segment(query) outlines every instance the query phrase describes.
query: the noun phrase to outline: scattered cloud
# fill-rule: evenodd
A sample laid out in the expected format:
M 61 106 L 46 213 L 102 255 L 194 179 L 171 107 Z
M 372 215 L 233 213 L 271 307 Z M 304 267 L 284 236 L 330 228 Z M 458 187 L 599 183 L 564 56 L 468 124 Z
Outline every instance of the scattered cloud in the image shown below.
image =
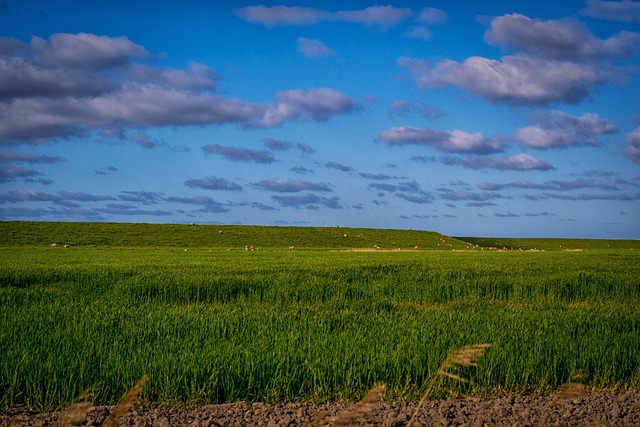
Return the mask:
M 145 204 L 143 205 L 155 204 L 159 202 L 163 199 L 162 193 L 143 191 L 122 191 L 118 198 L 119 200 L 134 203 Z
M 209 144 L 202 147 L 203 151 L 208 154 L 218 154 L 228 160 L 239 162 L 272 163 L 276 161 L 274 157 L 266 150 L 256 150 L 240 147 L 225 146 L 217 144 Z
M 541 183 L 532 182 L 524 179 L 504 184 L 500 184 L 488 182 L 481 182 L 476 186 L 482 190 L 496 191 L 509 188 L 526 189 L 548 191 L 573 191 L 578 189 L 593 188 L 610 191 L 617 191 L 620 189 L 617 185 L 610 183 L 604 183 L 591 180 L 580 179 L 574 180 L 552 180 Z
M 173 212 L 161 210 L 150 210 L 140 209 L 134 205 L 126 205 L 122 204 L 112 203 L 103 208 L 98 208 L 94 209 L 94 211 L 105 214 L 112 215 L 135 216 L 168 216 L 173 214 Z
M 550 170 L 554 167 L 549 163 L 525 154 L 512 155 L 501 157 L 480 157 L 476 156 L 467 158 L 453 157 L 444 157 L 440 160 L 446 165 L 457 165 L 472 169 L 484 169 L 513 170 L 517 171 L 546 170 Z
M 489 200 L 500 199 L 504 197 L 498 193 L 489 191 L 478 192 L 464 191 L 456 191 L 446 188 L 438 188 L 439 196 L 442 199 L 454 201 L 462 201 L 485 202 Z
M 315 151 L 316 150 L 312 147 L 306 144 L 302 143 L 297 143 L 296 146 L 297 149 L 302 152 L 308 154 L 314 153 Z
M 312 191 L 332 192 L 332 189 L 325 183 L 317 183 L 299 180 L 293 181 L 284 181 L 277 179 L 270 179 L 266 180 L 263 180 L 255 184 L 255 186 L 264 190 L 275 192 L 289 192 Z
M 326 88 L 316 88 L 307 90 L 293 90 L 278 92 L 276 94 L 277 104 L 265 109 L 259 122 L 256 126 L 264 126 L 266 127 L 277 126 L 287 121 L 314 121 L 323 122 L 328 120 L 337 114 L 350 113 L 358 108 L 352 99 L 345 95 L 335 90 Z
M 542 195 L 546 198 L 559 200 L 572 201 L 582 201 L 605 200 L 612 200 L 629 201 L 640 200 L 640 193 L 632 195 L 627 193 L 605 194 L 568 194 L 564 193 L 560 194 L 554 193 L 545 193 Z
M 322 41 L 315 39 L 310 39 L 303 37 L 299 37 L 297 40 L 297 47 L 299 51 L 309 58 L 326 57 L 335 55 L 335 52 L 327 46 Z
M 503 146 L 496 138 L 486 138 L 482 134 L 478 133 L 471 134 L 460 130 L 448 131 L 438 131 L 430 129 L 407 126 L 401 126 L 391 128 L 380 132 L 379 139 L 390 145 L 428 145 L 445 152 L 455 153 L 489 154 L 503 151 Z
M 640 163 L 640 126 L 633 131 L 626 134 L 625 138 L 627 146 L 627 152 L 628 156 L 632 161 L 636 163 Z
M 264 140 L 264 144 L 269 150 L 274 151 L 286 151 L 292 148 L 294 144 L 288 141 L 277 140 L 272 138 L 265 138 Z
M 440 9 L 431 7 L 426 7 L 421 10 L 418 14 L 415 19 L 416 22 L 427 24 L 440 24 L 446 22 L 448 18 L 448 16 L 446 12 Z
M 640 2 L 628 0 L 616 1 L 590 0 L 586 0 L 586 5 L 580 12 L 581 15 L 605 20 L 623 22 L 636 23 L 640 23 Z
M 409 181 L 405 182 L 401 182 L 397 184 L 383 183 L 372 183 L 367 186 L 379 192 L 379 196 L 385 193 L 391 193 L 398 197 L 413 203 L 420 204 L 425 204 L 433 202 L 433 196 L 428 192 L 422 189 L 420 185 L 415 181 Z
M 132 58 L 147 58 L 151 56 L 143 46 L 133 43 L 126 37 L 117 37 L 101 36 L 85 33 L 72 34 L 59 33 L 50 35 L 48 40 L 33 35 L 31 41 L 34 64 L 38 65 L 58 67 L 103 69 L 116 68 L 129 63 Z
M 209 190 L 219 190 L 238 191 L 242 191 L 242 186 L 236 183 L 232 183 L 222 178 L 211 176 L 212 177 L 197 179 L 190 179 L 184 182 L 184 186 L 185 185 L 192 188 L 197 188 Z
M 573 19 L 550 20 L 532 19 L 526 16 L 516 13 L 498 17 L 492 20 L 490 27 L 485 33 L 485 41 L 503 48 L 512 48 L 516 53 L 520 52 L 539 57 L 555 59 L 581 59 L 623 57 L 632 55 L 635 50 L 635 46 L 640 40 L 640 33 L 621 32 L 607 39 L 600 39 L 596 37 L 583 24 Z
M 353 171 L 353 168 L 342 164 L 337 162 L 328 162 L 323 165 L 327 168 L 332 169 L 336 169 L 345 172 L 349 172 Z
M 308 26 L 330 21 L 345 22 L 370 26 L 376 26 L 382 30 L 390 29 L 413 14 L 412 9 L 398 8 L 391 6 L 373 6 L 360 10 L 346 10 L 333 12 L 326 10 L 308 7 L 268 6 L 259 5 L 233 9 L 234 15 L 247 22 L 261 24 L 269 29 L 279 26 Z
M 447 116 L 446 112 L 421 100 L 415 104 L 407 101 L 399 100 L 395 100 L 389 107 L 387 113 L 387 117 L 391 118 L 396 117 L 404 117 L 416 114 L 421 117 L 428 120 L 433 120 Z
M 322 207 L 333 209 L 340 209 L 341 207 L 339 203 L 339 196 L 328 198 L 322 197 L 312 194 L 305 194 L 307 195 L 284 196 L 279 196 L 275 195 L 270 197 L 279 204 L 284 207 L 302 208 L 316 210 Z
M 20 178 L 29 178 L 41 175 L 37 170 L 16 166 L 9 165 L 0 167 L 0 183 L 8 182 L 12 182 Z
M 494 103 L 503 103 L 513 105 L 521 105 L 542 106 L 562 102 L 573 104 L 581 102 L 589 98 L 593 89 L 607 82 L 609 78 L 607 67 L 584 63 L 575 63 L 564 61 L 515 56 L 504 56 L 501 61 L 475 56 L 467 59 L 462 63 L 447 59 L 439 62 L 432 66 L 423 60 L 404 57 L 400 57 L 397 62 L 399 66 L 408 68 L 419 88 L 457 86 L 467 91 L 481 96 Z
M 107 137 L 122 137 L 124 128 L 137 129 L 133 141 L 146 148 L 154 148 L 159 143 L 142 132 L 145 128 L 175 126 L 198 126 L 235 123 L 244 127 L 263 127 L 278 126 L 288 121 L 326 121 L 336 115 L 350 112 L 358 108 L 348 96 L 329 88 L 295 89 L 275 93 L 275 103 L 259 104 L 226 97 L 216 92 L 216 73 L 205 65 L 192 62 L 183 70 L 164 66 L 159 58 L 153 58 L 143 47 L 132 42 L 127 37 L 109 37 L 83 33 L 75 34 L 58 33 L 50 35 L 48 40 L 33 36 L 30 43 L 7 37 L 0 37 L 0 97 L 4 100 L 1 111 L 3 119 L 0 123 L 0 144 L 5 145 L 45 143 L 55 139 L 90 135 L 95 132 Z M 137 61 L 149 61 L 153 66 L 142 64 Z
M 108 195 L 95 195 L 82 192 L 69 192 L 63 191 L 53 194 L 41 192 L 34 189 L 19 189 L 0 195 L 0 204 L 6 203 L 33 202 L 52 202 L 58 204 L 65 204 L 72 201 L 83 202 L 113 201 L 117 199 Z
M 296 166 L 290 169 L 288 169 L 292 172 L 298 174 L 304 174 L 311 173 L 314 171 L 306 168 L 307 167 L 301 166 Z
M 192 197 L 167 197 L 165 200 L 169 202 L 185 204 L 190 205 L 201 206 L 201 212 L 216 213 L 222 213 L 230 211 L 224 205 L 219 202 L 214 200 L 209 197 L 203 196 L 196 196 Z
M 108 173 L 115 172 L 119 171 L 119 169 L 113 166 L 107 166 L 107 167 L 94 170 L 95 174 L 100 175 L 107 175 Z
M 306 144 L 300 143 L 295 144 L 289 141 L 278 140 L 271 138 L 264 138 L 264 144 L 269 150 L 274 151 L 287 151 L 293 148 L 297 148 L 301 152 L 308 154 L 315 152 L 315 150 L 310 146 Z
M 586 113 L 579 118 L 560 111 L 553 110 L 540 116 L 540 123 L 535 125 L 517 129 L 514 135 L 515 139 L 524 147 L 541 149 L 599 144 L 598 136 L 612 134 L 618 131 L 611 121 L 603 119 L 597 114 Z
M 397 177 L 390 175 L 385 174 L 367 173 L 359 173 L 359 175 L 363 178 L 373 180 L 386 180 L 393 179 L 397 178 Z
M 413 26 L 403 34 L 407 37 L 420 39 L 429 41 L 432 37 L 432 34 L 427 25 L 431 25 L 445 23 L 449 16 L 443 10 L 431 7 L 427 7 L 422 9 L 418 14 L 414 20 L 418 24 Z
M 506 213 L 494 213 L 494 216 L 501 218 L 519 218 L 520 216 L 520 215 L 512 213 L 513 212 L 508 212 Z
M 20 162 L 27 163 L 37 163 L 52 164 L 64 161 L 65 159 L 61 157 L 55 156 L 55 157 L 43 155 L 35 155 L 30 153 L 24 152 L 17 152 L 5 151 L 0 153 L 0 163 Z

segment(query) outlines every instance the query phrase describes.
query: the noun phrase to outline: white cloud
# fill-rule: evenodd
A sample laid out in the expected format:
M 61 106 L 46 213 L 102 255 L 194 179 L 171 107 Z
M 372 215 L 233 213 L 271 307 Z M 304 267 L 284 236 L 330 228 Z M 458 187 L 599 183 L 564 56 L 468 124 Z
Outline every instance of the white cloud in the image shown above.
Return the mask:
M 281 124 L 286 121 L 298 120 L 309 121 L 326 121 L 334 115 L 353 111 L 357 108 L 354 102 L 347 96 L 335 90 L 326 88 L 315 88 L 307 90 L 294 90 L 284 91 L 276 93 L 276 104 L 268 107 L 261 118 L 259 125 L 266 126 L 276 126 Z
M 303 37 L 298 37 L 297 42 L 298 50 L 304 54 L 305 56 L 310 58 L 332 56 L 336 53 L 332 50 L 319 40 L 315 39 L 310 39 Z
M 483 154 L 494 153 L 502 151 L 503 147 L 501 143 L 495 139 L 485 137 L 479 133 L 473 133 L 473 134 L 458 130 L 448 131 L 438 131 L 430 129 L 408 126 L 402 126 L 398 127 L 392 127 L 379 133 L 379 139 L 390 145 L 429 145 L 441 151 L 452 153 L 464 153 Z
M 621 32 L 607 39 L 600 39 L 596 37 L 587 29 L 585 25 L 577 21 L 568 19 L 558 20 L 549 20 L 533 19 L 520 14 L 510 14 L 493 19 L 484 37 L 487 42 L 506 48 L 511 47 L 517 52 L 521 52 L 540 57 L 556 59 L 565 59 L 605 58 L 631 56 L 635 50 L 635 46 L 640 40 L 640 33 Z
M 389 6 L 373 6 L 358 10 L 345 10 L 333 12 L 321 9 L 305 7 L 271 6 L 271 7 L 260 5 L 233 9 L 233 13 L 241 19 L 251 23 L 261 24 L 268 28 L 280 26 L 308 26 L 317 24 L 321 22 L 335 21 L 352 23 L 364 25 L 377 26 L 382 30 L 393 27 L 413 14 L 412 9 L 400 8 Z
M 580 11 L 581 15 L 597 18 L 605 20 L 634 23 L 640 23 L 640 2 L 628 0 L 618 1 L 586 0 L 586 7 Z
M 449 165 L 457 165 L 473 169 L 483 169 L 488 168 L 492 169 L 505 170 L 528 171 L 533 170 L 550 170 L 554 167 L 549 163 L 525 154 L 519 154 L 501 157 L 473 157 L 469 158 L 451 157 L 445 157 L 441 159 L 444 164 Z
M 348 22 L 366 25 L 378 26 L 382 29 L 387 29 L 393 27 L 413 14 L 412 9 L 402 8 L 398 8 L 388 5 L 386 6 L 372 6 L 361 10 L 339 11 L 335 12 L 335 18 L 340 21 Z
M 414 21 L 427 24 L 438 24 L 446 22 L 448 16 L 446 12 L 440 9 L 431 7 L 426 7 L 421 10 L 416 17 Z
M 38 65 L 71 68 L 91 68 L 102 69 L 118 67 L 127 64 L 134 58 L 145 58 L 151 56 L 145 48 L 132 42 L 126 37 L 118 37 L 100 36 L 93 34 L 81 33 L 75 34 L 57 33 L 49 36 L 48 40 L 35 36 L 31 38 L 31 47 L 34 63 Z
M 442 60 L 431 67 L 426 61 L 404 57 L 398 58 L 398 65 L 408 68 L 419 88 L 438 87 L 453 85 L 482 96 L 492 102 L 519 105 L 546 105 L 560 102 L 577 103 L 589 98 L 592 89 L 606 82 L 608 78 L 606 70 L 589 64 L 514 56 L 505 56 L 500 61 L 474 56 L 461 63 L 451 60 Z
M 587 145 L 599 145 L 598 136 L 615 133 L 617 129 L 610 121 L 603 119 L 597 114 L 586 113 L 580 117 L 576 117 L 563 112 L 555 110 L 542 117 L 541 123 L 516 130 L 514 137 L 523 147 L 536 148 L 551 148 Z
M 625 138 L 627 145 L 627 153 L 629 157 L 632 161 L 636 163 L 640 163 L 640 126 L 633 131 L 627 134 Z
M 66 34 L 55 34 L 48 40 L 33 37 L 31 45 L 7 37 L 0 40 L 0 100 L 0 145 L 13 145 L 23 143 L 41 143 L 53 140 L 98 132 L 105 136 L 123 137 L 125 128 L 139 128 L 174 126 L 197 126 L 233 123 L 246 127 L 260 127 L 277 126 L 291 120 L 314 121 L 327 121 L 335 115 L 350 112 L 357 107 L 348 96 L 329 88 L 299 89 L 275 93 L 276 101 L 270 104 L 258 104 L 227 97 L 215 92 L 217 76 L 214 71 L 202 64 L 191 61 L 185 69 L 177 69 L 160 65 L 156 62 L 152 66 L 131 61 L 148 56 L 145 49 L 124 38 L 101 36 L 82 33 L 78 35 Z M 85 53 L 87 59 L 83 64 L 79 58 Z M 149 141 L 137 141 L 148 147 Z
M 261 5 L 233 9 L 233 13 L 241 19 L 251 23 L 258 23 L 270 28 L 278 26 L 296 25 L 301 26 L 313 25 L 323 21 L 330 20 L 332 16 L 330 12 L 316 8 L 300 7 L 277 6 L 269 7 Z

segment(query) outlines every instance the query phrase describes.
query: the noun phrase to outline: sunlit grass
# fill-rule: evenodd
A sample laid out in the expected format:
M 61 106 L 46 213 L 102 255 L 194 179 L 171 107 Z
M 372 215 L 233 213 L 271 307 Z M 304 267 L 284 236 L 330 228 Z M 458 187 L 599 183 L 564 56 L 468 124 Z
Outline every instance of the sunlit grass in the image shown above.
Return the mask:
M 0 406 L 22 405 L 39 409 L 62 407 L 90 388 L 94 404 L 117 403 L 142 376 L 149 376 L 140 397 L 152 403 L 166 405 L 240 401 L 297 401 L 358 400 L 378 382 L 384 382 L 386 399 L 419 399 L 451 350 L 477 343 L 491 343 L 476 369 L 464 374 L 468 384 L 443 377 L 430 392 L 432 397 L 458 393 L 485 394 L 500 390 L 518 393 L 540 393 L 561 387 L 578 369 L 585 373 L 583 383 L 597 389 L 640 389 L 640 253 L 626 250 L 571 252 L 344 252 L 333 250 L 230 250 L 224 247 L 145 246 L 141 247 L 74 245 L 69 249 L 22 244 L 0 250 Z

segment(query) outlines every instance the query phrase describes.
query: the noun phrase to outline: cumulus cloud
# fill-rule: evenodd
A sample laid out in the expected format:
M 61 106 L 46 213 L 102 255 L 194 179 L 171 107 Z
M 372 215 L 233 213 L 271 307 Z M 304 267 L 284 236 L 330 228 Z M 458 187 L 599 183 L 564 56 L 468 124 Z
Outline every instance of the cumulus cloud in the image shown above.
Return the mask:
M 118 197 L 119 200 L 124 201 L 148 205 L 157 203 L 162 200 L 163 197 L 161 193 L 144 191 L 123 191 Z
M 577 59 L 623 57 L 632 55 L 640 38 L 640 33 L 622 32 L 606 39 L 600 39 L 596 37 L 587 29 L 585 25 L 574 20 L 565 19 L 561 20 L 549 20 L 533 19 L 520 14 L 510 14 L 493 19 L 489 28 L 485 34 L 485 41 L 506 48 L 512 48 L 516 52 L 523 52 L 531 55 L 555 59 Z
M 48 40 L 35 36 L 31 40 L 34 63 L 38 65 L 75 68 L 90 68 L 101 69 L 118 67 L 129 63 L 132 58 L 143 58 L 151 56 L 145 48 L 132 42 L 126 37 L 113 37 L 82 33 L 74 34 L 59 33 L 50 35 Z
M 382 31 L 393 27 L 413 14 L 410 9 L 387 6 L 373 6 L 358 10 L 345 10 L 332 12 L 327 10 L 307 7 L 270 6 L 259 5 L 233 9 L 234 15 L 247 22 L 261 24 L 268 28 L 280 26 L 308 26 L 331 21 L 345 22 L 379 27 Z
M 276 126 L 288 121 L 296 120 L 309 121 L 326 121 L 335 115 L 354 111 L 357 107 L 351 98 L 335 90 L 326 88 L 315 88 L 307 90 L 294 90 L 284 91 L 276 93 L 277 104 L 267 108 L 258 124 L 262 126 Z
M 632 161 L 636 163 L 640 163 L 640 126 L 633 131 L 627 134 L 626 135 L 627 152 L 628 156 Z
M 309 154 L 316 151 L 310 146 L 306 144 L 300 143 L 295 144 L 289 141 L 278 140 L 271 138 L 265 138 L 263 142 L 268 149 L 272 151 L 287 151 L 293 148 L 295 148 L 304 153 Z
M 222 178 L 211 176 L 212 177 L 197 179 L 190 179 L 184 182 L 184 185 L 193 188 L 197 188 L 209 190 L 219 190 L 238 191 L 242 191 L 242 186 L 236 183 L 230 182 Z
M 0 38 L 0 145 L 48 142 L 53 139 L 89 135 L 96 131 L 105 136 L 122 136 L 125 128 L 135 128 L 140 131 L 150 127 L 183 126 L 198 126 L 234 123 L 244 127 L 261 127 L 278 126 L 288 121 L 326 121 L 336 115 L 350 112 L 358 108 L 346 94 L 327 88 L 297 89 L 275 93 L 275 102 L 262 104 L 247 102 L 216 93 L 216 73 L 204 65 L 192 62 L 183 70 L 164 66 L 156 60 L 152 66 L 136 62 L 146 60 L 150 57 L 145 49 L 123 37 L 110 37 L 81 33 L 77 34 L 52 34 L 48 40 L 35 37 L 28 44 L 12 38 Z M 140 141 L 143 147 L 154 147 L 154 141 Z
M 440 159 L 444 164 L 461 166 L 472 169 L 486 169 L 484 168 L 503 170 L 528 171 L 533 170 L 550 170 L 554 167 L 549 163 L 525 154 L 514 155 L 499 157 L 481 157 L 475 156 L 467 158 L 453 157 L 444 157 Z
M 310 39 L 303 37 L 299 37 L 297 40 L 297 46 L 299 51 L 309 58 L 322 57 L 332 56 L 335 55 L 335 52 L 319 40 L 315 39 Z
M 475 56 L 467 59 L 462 63 L 448 59 L 440 61 L 432 66 L 422 60 L 404 57 L 398 58 L 398 65 L 408 68 L 419 88 L 457 86 L 472 93 L 482 96 L 491 102 L 518 105 L 536 105 L 540 106 L 562 102 L 575 104 L 588 99 L 594 88 L 607 82 L 609 78 L 606 68 L 598 67 L 594 64 L 576 63 L 565 61 L 514 56 L 505 56 L 499 61 Z
M 462 191 L 455 191 L 450 189 L 444 188 L 440 188 L 436 190 L 439 192 L 439 197 L 442 199 L 454 201 L 466 201 L 483 202 L 503 198 L 503 196 L 498 193 L 489 191 L 480 192 Z
M 272 28 L 278 26 L 307 26 L 316 24 L 320 22 L 330 20 L 332 16 L 331 12 L 320 9 L 305 7 L 301 7 L 275 6 L 271 7 L 260 5 L 256 6 L 250 6 L 232 9 L 234 15 L 247 22 L 261 24 L 268 28 Z
M 293 147 L 293 143 L 288 141 L 277 140 L 272 138 L 265 138 L 263 142 L 264 142 L 264 144 L 269 150 L 274 151 L 286 151 L 292 148 Z
M 431 7 L 426 7 L 421 10 L 416 17 L 414 21 L 427 24 L 440 24 L 446 22 L 448 16 L 446 12 L 440 9 Z
M 166 201 L 176 203 L 199 206 L 201 207 L 200 212 L 215 213 L 222 213 L 230 211 L 223 204 L 209 197 L 203 196 L 196 196 L 192 197 L 169 197 L 165 198 Z
M 0 196 L 0 203 L 39 202 L 52 202 L 58 204 L 64 204 L 71 201 L 86 202 L 109 201 L 116 200 L 114 197 L 106 195 L 94 195 L 82 192 L 68 192 L 64 191 L 53 194 L 41 192 L 34 189 L 20 189 L 9 192 Z
M 94 210 L 97 212 L 110 215 L 135 216 L 168 216 L 173 214 L 173 212 L 161 210 L 152 210 L 140 209 L 134 205 L 129 205 L 114 203 L 105 205 L 107 206 L 103 208 L 95 208 Z
M 379 133 L 379 139 L 389 145 L 425 145 L 432 146 L 441 151 L 452 153 L 463 153 L 484 154 L 495 153 L 503 151 L 503 146 L 499 141 L 493 138 L 487 138 L 479 133 L 475 133 L 471 134 L 460 130 L 448 131 L 438 131 L 430 129 L 409 126 L 391 127 Z
M 327 183 L 317 183 L 299 180 L 292 181 L 294 180 L 285 181 L 277 179 L 270 179 L 266 180 L 263 180 L 255 184 L 255 186 L 264 190 L 275 192 L 289 192 L 312 191 L 332 192 L 332 190 Z
M 363 178 L 373 180 L 385 180 L 394 179 L 397 177 L 390 175 L 385 174 L 367 173 L 359 173 L 359 175 Z
M 290 169 L 288 169 L 292 172 L 298 174 L 303 174 L 312 173 L 313 171 L 303 166 L 296 166 Z
M 585 6 L 580 12 L 581 15 L 605 20 L 623 22 L 636 23 L 640 23 L 640 2 L 628 0 L 617 1 L 587 0 Z
M 567 201 L 583 201 L 606 200 L 632 201 L 636 200 L 640 200 L 640 193 L 633 194 L 623 193 L 617 193 L 613 194 L 609 193 L 605 194 L 568 194 L 564 193 L 560 194 L 550 193 L 544 193 L 544 197 L 550 199 L 562 200 Z
M 276 161 L 274 157 L 266 150 L 256 150 L 240 147 L 225 146 L 217 144 L 209 144 L 202 147 L 203 151 L 208 154 L 218 154 L 228 160 L 243 162 L 268 163 L 272 163 Z
M 403 34 L 407 37 L 415 38 L 425 40 L 430 40 L 432 37 L 432 33 L 428 27 L 428 25 L 439 24 L 443 23 L 448 19 L 448 15 L 443 10 L 431 7 L 421 9 L 414 21 L 419 25 L 414 25 Z
M 305 194 L 307 195 L 284 196 L 279 196 L 275 195 L 270 197 L 283 207 L 304 208 L 312 210 L 316 210 L 322 207 L 333 209 L 340 209 L 341 207 L 339 203 L 339 196 L 328 198 L 322 197 L 312 194 Z
M 478 189 L 494 191 L 510 188 L 539 190 L 550 191 L 573 191 L 578 189 L 591 188 L 595 188 L 610 191 L 615 191 L 619 190 L 617 185 L 609 183 L 603 183 L 591 180 L 579 179 L 575 180 L 551 180 L 540 183 L 532 182 L 528 180 L 520 180 L 508 183 L 502 184 L 487 182 L 478 183 Z
M 20 162 L 27 163 L 38 163 L 51 164 L 60 162 L 65 160 L 64 158 L 56 156 L 55 157 L 43 155 L 35 155 L 30 153 L 24 152 L 15 152 L 5 151 L 0 153 L 0 163 Z
M 0 167 L 0 183 L 16 181 L 19 178 L 30 178 L 41 175 L 37 170 L 31 169 L 18 166 L 8 165 Z
M 409 202 L 419 204 L 425 204 L 430 203 L 434 200 L 432 194 L 422 189 L 422 187 L 415 181 L 408 181 L 406 182 L 401 182 L 396 184 L 386 183 L 372 183 L 367 187 L 377 190 L 381 196 L 385 193 L 390 193 Z
M 344 172 L 348 172 L 353 171 L 353 168 L 342 164 L 337 162 L 328 162 L 324 165 L 326 168 L 339 170 Z
M 414 104 L 410 102 L 401 100 L 396 100 L 390 104 L 387 113 L 387 117 L 393 118 L 394 117 L 405 117 L 416 113 L 421 117 L 425 119 L 432 120 L 447 116 L 446 112 L 425 102 L 421 101 Z
M 563 112 L 554 110 L 539 117 L 540 123 L 535 125 L 517 129 L 513 137 L 524 147 L 540 149 L 589 145 L 599 145 L 598 136 L 612 134 L 618 131 L 611 121 L 603 119 L 597 114 L 586 113 L 579 118 Z

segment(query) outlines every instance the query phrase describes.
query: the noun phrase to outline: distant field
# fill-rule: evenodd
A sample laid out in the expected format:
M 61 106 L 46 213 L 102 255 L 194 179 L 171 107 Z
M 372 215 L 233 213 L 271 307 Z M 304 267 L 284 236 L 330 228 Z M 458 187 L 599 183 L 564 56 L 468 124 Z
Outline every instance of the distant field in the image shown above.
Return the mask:
M 443 378 L 434 389 L 434 396 L 464 394 L 487 395 L 500 390 L 517 393 L 542 393 L 559 387 L 580 369 L 585 376 L 580 380 L 595 390 L 640 390 L 640 248 L 636 241 L 586 241 L 546 239 L 454 239 L 439 234 L 413 230 L 378 230 L 335 228 L 0 222 L 0 407 L 20 405 L 43 410 L 62 406 L 90 387 L 95 404 L 115 403 L 144 374 L 150 376 L 141 396 L 152 404 L 166 405 L 248 401 L 310 401 L 357 400 L 379 380 L 387 383 L 386 399 L 418 400 L 450 349 L 470 344 L 492 343 L 476 369 L 465 369 L 469 384 Z

